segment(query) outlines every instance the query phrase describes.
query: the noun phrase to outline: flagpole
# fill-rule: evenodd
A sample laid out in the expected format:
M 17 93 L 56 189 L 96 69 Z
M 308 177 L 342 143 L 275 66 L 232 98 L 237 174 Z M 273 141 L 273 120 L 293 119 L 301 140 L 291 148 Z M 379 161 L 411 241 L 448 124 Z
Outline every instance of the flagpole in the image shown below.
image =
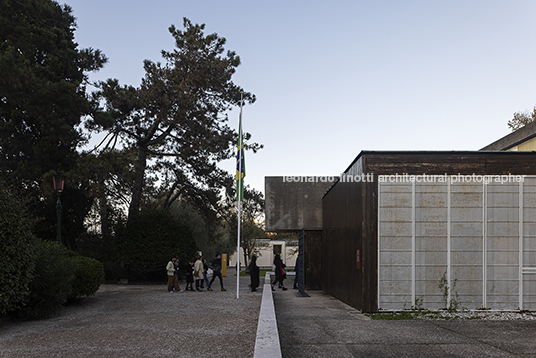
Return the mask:
M 241 216 L 242 187 L 243 183 L 242 175 L 243 153 L 243 145 L 242 132 L 241 121 L 242 117 L 243 97 L 243 92 L 241 95 L 240 111 L 239 122 L 239 152 L 238 156 L 239 160 L 238 167 L 238 184 L 239 182 L 237 195 L 238 201 L 238 217 L 237 250 L 237 289 L 236 294 L 237 300 L 239 297 L 239 290 L 240 268 L 240 250 Z

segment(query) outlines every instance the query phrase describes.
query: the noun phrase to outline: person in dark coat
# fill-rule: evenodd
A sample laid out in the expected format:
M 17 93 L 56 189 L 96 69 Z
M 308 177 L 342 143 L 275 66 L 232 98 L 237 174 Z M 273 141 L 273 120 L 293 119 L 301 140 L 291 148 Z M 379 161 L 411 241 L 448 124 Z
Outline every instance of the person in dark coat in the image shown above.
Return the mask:
M 208 291 L 212 291 L 212 290 L 211 286 L 214 281 L 216 277 L 218 277 L 220 281 L 221 291 L 226 291 L 226 290 L 223 286 L 223 281 L 221 271 L 222 266 L 221 259 L 221 254 L 217 254 L 216 256 L 211 262 L 209 267 L 213 270 L 213 276 L 207 288 Z
M 188 264 L 187 264 L 185 269 L 186 285 L 186 290 L 189 291 L 194 291 L 193 286 L 194 279 L 193 272 L 194 270 L 193 263 L 194 265 L 193 260 L 189 260 Z
M 256 263 L 257 259 L 257 255 L 252 255 L 250 263 L 250 270 L 249 268 L 251 284 L 250 282 L 251 291 L 253 292 L 257 292 L 257 288 L 259 287 L 260 278 L 259 277 L 260 270 Z
M 205 258 L 202 259 L 203 265 L 203 270 L 204 282 L 206 283 L 207 287 L 209 286 L 208 271 L 209 267 Z M 200 288 L 204 288 L 203 282 L 202 280 Z
M 275 291 L 275 287 L 276 282 L 279 282 L 280 288 L 284 291 L 288 290 L 287 289 L 283 284 L 284 279 L 286 278 L 286 274 L 284 270 L 286 266 L 282 261 L 279 253 L 277 253 L 274 258 L 274 262 L 273 263 L 275 266 L 275 275 L 276 279 L 275 280 L 271 285 L 272 291 Z

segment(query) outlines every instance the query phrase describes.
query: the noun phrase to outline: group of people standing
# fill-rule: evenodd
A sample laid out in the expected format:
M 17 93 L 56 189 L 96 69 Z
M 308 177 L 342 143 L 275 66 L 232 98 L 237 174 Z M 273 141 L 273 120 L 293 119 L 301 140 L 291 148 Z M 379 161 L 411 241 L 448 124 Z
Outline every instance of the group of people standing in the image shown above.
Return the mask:
M 273 261 L 275 274 L 275 280 L 271 285 L 271 289 L 275 292 L 275 284 L 278 283 L 278 287 L 285 291 L 288 289 L 284 286 L 283 282 L 286 277 L 286 266 L 281 259 L 280 254 L 276 253 Z M 257 292 L 257 288 L 259 287 L 259 283 L 260 279 L 259 274 L 260 270 L 257 264 L 257 259 L 256 255 L 252 255 L 250 263 L 248 269 L 250 275 L 251 283 L 250 281 L 251 292 Z
M 171 258 L 166 267 L 168 278 L 168 284 L 167 289 L 169 293 L 188 291 L 201 291 L 204 287 L 204 283 L 206 283 L 208 291 L 214 291 L 211 287 L 216 277 L 218 276 L 222 292 L 227 290 L 223 287 L 223 280 L 221 272 L 221 254 L 217 254 L 210 264 L 199 254 L 196 260 L 190 260 L 186 266 L 185 272 L 186 286 L 185 290 L 180 290 L 178 281 L 179 265 L 179 260 L 175 255 Z M 286 266 L 282 261 L 279 253 L 277 253 L 274 258 L 275 281 L 271 284 L 271 289 L 275 292 L 275 284 L 278 283 L 278 287 L 285 291 L 288 289 L 284 286 L 283 282 L 286 277 Z M 260 270 L 257 264 L 257 255 L 252 255 L 248 269 L 250 277 L 250 287 L 252 292 L 257 292 L 260 282 Z M 208 271 L 210 267 L 214 273 L 211 280 L 208 279 Z M 195 281 L 195 290 L 192 286 Z
M 186 286 L 185 290 L 180 290 L 178 281 L 179 267 L 179 260 L 175 255 L 171 258 L 166 267 L 168 279 L 168 284 L 167 289 L 169 293 L 189 291 L 199 291 L 204 288 L 204 283 L 206 283 L 208 291 L 213 291 L 211 286 L 217 276 L 220 282 L 221 291 L 227 291 L 223 286 L 223 281 L 221 271 L 221 255 L 217 254 L 210 264 L 200 255 L 198 255 L 196 260 L 190 259 L 185 268 L 185 272 Z M 213 272 L 212 278 L 209 282 L 208 275 L 208 269 L 211 268 Z M 194 290 L 193 285 L 195 280 L 195 290 Z

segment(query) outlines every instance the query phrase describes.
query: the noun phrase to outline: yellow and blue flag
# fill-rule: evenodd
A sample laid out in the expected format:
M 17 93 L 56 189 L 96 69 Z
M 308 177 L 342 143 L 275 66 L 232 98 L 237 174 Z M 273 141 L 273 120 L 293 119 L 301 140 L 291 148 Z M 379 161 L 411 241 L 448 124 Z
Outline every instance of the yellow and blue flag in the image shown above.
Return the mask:
M 241 114 L 240 112 L 239 129 L 239 135 L 237 152 L 236 177 L 236 183 L 237 201 L 243 201 L 243 196 L 244 186 L 243 179 L 245 176 L 245 162 L 243 140 L 243 136 L 241 122 Z

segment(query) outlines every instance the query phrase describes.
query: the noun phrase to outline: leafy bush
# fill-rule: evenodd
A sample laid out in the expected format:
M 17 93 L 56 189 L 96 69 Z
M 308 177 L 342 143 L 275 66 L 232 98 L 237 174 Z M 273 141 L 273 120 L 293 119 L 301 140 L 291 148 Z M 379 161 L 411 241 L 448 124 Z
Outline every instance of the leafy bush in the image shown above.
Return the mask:
M 27 304 L 20 313 L 23 316 L 34 318 L 40 318 L 47 317 L 53 314 L 72 297 L 73 291 L 73 284 L 77 268 L 76 261 L 70 258 L 68 251 L 65 247 L 56 243 L 42 241 L 37 245 L 36 264 L 33 281 L 29 284 L 30 292 L 30 297 Z
M 165 268 L 167 263 L 172 255 L 177 255 L 183 264 L 195 256 L 197 249 L 196 243 L 189 228 L 176 217 L 166 212 L 153 210 L 141 212 L 136 218 L 129 220 L 128 224 L 118 227 L 116 236 L 118 253 L 121 260 L 126 266 L 135 271 L 147 273 L 156 273 L 161 272 L 165 277 Z
M 75 263 L 76 269 L 74 274 L 75 276 L 72 285 L 72 289 L 71 298 L 76 298 L 84 296 L 88 297 L 94 295 L 98 290 L 105 277 L 104 272 L 104 265 L 100 262 L 92 258 L 81 256 L 69 250 L 70 259 Z
M 0 217 L 0 316 L 15 310 L 23 306 L 29 297 L 29 285 L 33 276 L 34 263 L 33 256 L 35 249 L 36 241 L 35 237 L 31 234 L 31 225 L 21 205 L 4 187 L 0 181 L 0 211 L 2 214 Z

